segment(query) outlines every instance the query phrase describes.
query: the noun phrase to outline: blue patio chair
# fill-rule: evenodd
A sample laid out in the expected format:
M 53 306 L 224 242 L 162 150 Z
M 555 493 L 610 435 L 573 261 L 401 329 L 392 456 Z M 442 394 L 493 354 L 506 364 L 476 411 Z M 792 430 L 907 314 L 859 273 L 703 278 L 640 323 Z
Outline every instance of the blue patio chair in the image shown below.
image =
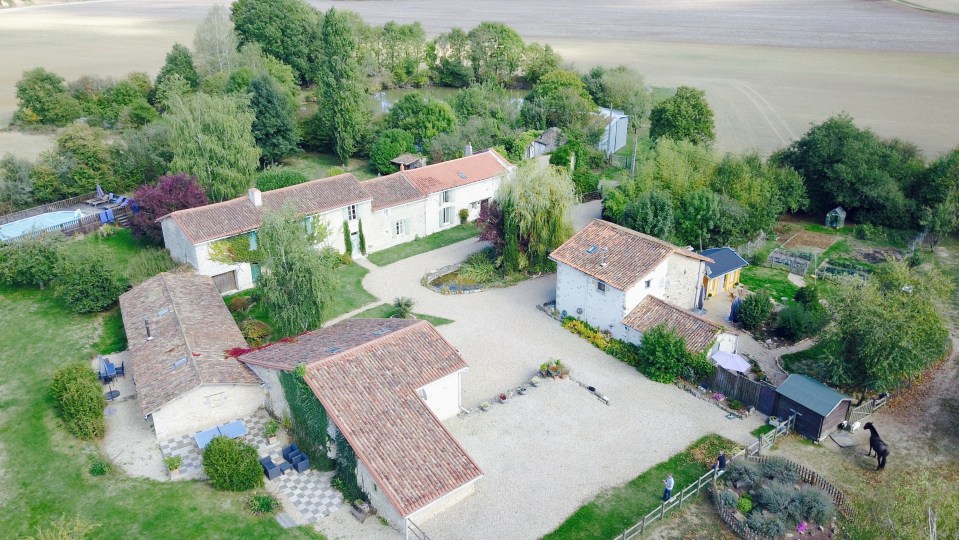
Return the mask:
M 282 450 L 282 455 L 285 460 L 290 461 L 289 456 L 294 453 L 299 452 L 298 448 L 295 444 L 291 444 Z
M 310 468 L 309 460 L 304 454 L 300 454 L 292 465 L 295 470 L 299 473 L 303 472 Z
M 125 377 L 125 362 L 121 362 L 121 366 L 117 367 L 115 367 L 116 373 L 117 376 L 121 376 Z
M 269 456 L 259 459 L 259 461 L 263 468 L 265 476 L 270 480 L 272 480 L 278 477 L 283 474 L 282 470 L 275 464 Z

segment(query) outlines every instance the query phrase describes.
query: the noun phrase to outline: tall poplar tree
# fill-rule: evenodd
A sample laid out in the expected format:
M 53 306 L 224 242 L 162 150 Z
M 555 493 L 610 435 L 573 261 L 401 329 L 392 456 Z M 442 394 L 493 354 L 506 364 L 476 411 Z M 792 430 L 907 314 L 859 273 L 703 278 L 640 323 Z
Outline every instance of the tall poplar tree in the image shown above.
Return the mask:
M 272 77 L 264 74 L 252 80 L 248 87 L 251 94 L 251 105 L 254 115 L 252 126 L 252 132 L 257 145 L 261 149 L 262 159 L 265 163 L 272 163 L 293 153 L 296 149 L 297 137 L 295 119 L 295 110 L 291 108 L 289 102 L 282 93 L 280 87 Z
M 362 82 L 362 76 L 356 58 L 357 43 L 346 17 L 331 8 L 325 15 L 320 39 L 322 51 L 318 72 L 318 120 L 328 145 L 346 165 L 350 156 L 358 152 L 361 142 L 365 139 L 371 115 L 367 105 L 367 97 Z

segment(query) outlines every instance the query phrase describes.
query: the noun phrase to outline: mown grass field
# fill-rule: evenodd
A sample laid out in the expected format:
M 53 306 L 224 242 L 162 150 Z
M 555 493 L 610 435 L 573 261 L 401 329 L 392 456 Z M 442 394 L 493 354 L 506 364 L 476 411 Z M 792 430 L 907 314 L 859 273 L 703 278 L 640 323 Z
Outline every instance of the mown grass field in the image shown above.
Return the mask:
M 371 308 L 353 316 L 353 318 L 391 318 L 396 312 L 395 308 L 390 304 L 385 303 Z M 412 313 L 416 318 L 421 320 L 425 320 L 429 322 L 434 326 L 441 326 L 455 322 L 450 319 L 418 313 Z
M 479 230 L 474 223 L 466 223 L 435 233 L 431 235 L 398 245 L 384 250 L 369 254 L 366 259 L 378 266 L 384 266 L 388 264 L 474 237 L 479 234 Z

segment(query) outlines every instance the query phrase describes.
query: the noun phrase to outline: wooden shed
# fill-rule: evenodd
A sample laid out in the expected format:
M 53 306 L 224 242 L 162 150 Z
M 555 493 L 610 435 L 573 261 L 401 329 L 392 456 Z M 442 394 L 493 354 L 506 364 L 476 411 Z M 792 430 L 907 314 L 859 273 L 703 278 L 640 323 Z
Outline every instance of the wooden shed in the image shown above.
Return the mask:
M 813 440 L 821 440 L 837 429 L 840 423 L 845 420 L 850 407 L 852 398 L 813 379 L 801 374 L 791 374 L 776 390 L 776 400 L 773 413 L 781 419 L 788 418 L 793 412 L 798 413 L 794 429 L 802 435 Z
M 839 229 L 843 227 L 846 216 L 845 210 L 840 206 L 829 211 L 826 216 L 825 225 L 832 228 Z

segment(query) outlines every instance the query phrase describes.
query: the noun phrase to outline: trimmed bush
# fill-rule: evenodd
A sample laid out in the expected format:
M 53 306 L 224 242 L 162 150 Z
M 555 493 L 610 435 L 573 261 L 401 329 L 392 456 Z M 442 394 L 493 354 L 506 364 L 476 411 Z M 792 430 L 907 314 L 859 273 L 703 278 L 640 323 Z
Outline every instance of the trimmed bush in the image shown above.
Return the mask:
M 740 497 L 733 491 L 727 489 L 717 492 L 717 501 L 720 506 L 724 508 L 737 508 L 740 500 Z
M 796 492 L 792 487 L 778 482 L 770 482 L 765 484 L 756 491 L 756 503 L 760 508 L 776 515 L 784 517 L 790 515 L 790 505 Z
M 795 301 L 806 306 L 819 304 L 820 295 L 818 287 L 814 285 L 808 285 L 801 288 L 795 293 L 794 298 Z
M 777 330 L 789 339 L 797 341 L 815 334 L 827 323 L 827 316 L 825 311 L 818 303 L 808 305 L 801 304 L 791 305 L 782 310 L 777 316 L 776 325 Z
M 397 297 L 392 304 L 395 317 L 404 319 L 411 317 L 414 304 L 413 298 L 405 297 Z
M 104 414 L 105 398 L 96 374 L 90 367 L 78 362 L 63 367 L 54 374 L 50 390 L 59 408 L 68 431 L 78 438 L 87 440 L 100 439 L 105 435 L 106 429 Z
M 267 343 L 272 332 L 272 328 L 267 324 L 261 321 L 254 319 L 248 319 L 241 324 L 241 333 L 251 347 L 259 347 Z
M 229 491 L 245 491 L 262 486 L 263 480 L 262 468 L 258 461 L 258 456 L 256 448 L 249 444 L 241 441 L 220 436 L 214 438 L 207 446 L 203 453 L 203 466 L 211 484 L 215 489 Z
M 749 513 L 752 509 L 754 505 L 751 497 L 748 493 L 744 493 L 744 494 L 737 502 L 736 506 L 740 512 L 745 515 Z
M 253 494 L 248 501 L 247 506 L 250 512 L 255 515 L 260 515 L 271 514 L 279 508 L 279 501 L 270 495 L 268 494 Z
M 738 313 L 738 319 L 744 329 L 751 330 L 756 329 L 769 320 L 772 313 L 772 305 L 770 295 L 764 291 L 759 291 L 746 296 L 741 302 Z
M 749 490 L 756 486 L 762 480 L 762 473 L 758 465 L 744 459 L 732 462 L 729 466 L 727 474 L 730 481 L 737 483 L 744 489 Z
M 91 249 L 64 250 L 62 258 L 56 263 L 55 294 L 72 310 L 79 313 L 86 313 L 102 311 L 114 304 L 127 287 L 123 276 L 113 267 L 104 263 L 103 259 Z
M 773 515 L 764 515 L 758 511 L 754 511 L 749 514 L 746 522 L 749 529 L 756 533 L 769 537 L 775 538 L 784 536 L 787 531 L 787 527 L 780 517 Z
M 804 520 L 822 524 L 829 522 L 835 514 L 836 508 L 832 498 L 822 490 L 814 486 L 807 485 L 802 488 L 798 494 L 796 494 L 790 507 L 790 517 L 796 521 Z
M 761 468 L 763 476 L 784 484 L 793 484 L 799 481 L 799 473 L 793 464 L 789 461 L 777 456 L 768 458 L 763 464 Z
M 245 312 L 252 306 L 253 300 L 248 296 L 237 296 L 230 299 L 227 304 L 228 309 L 232 312 Z
M 265 192 L 306 182 L 308 179 L 303 173 L 293 170 L 274 168 L 268 168 L 259 174 L 256 179 L 255 184 L 258 189 Z

